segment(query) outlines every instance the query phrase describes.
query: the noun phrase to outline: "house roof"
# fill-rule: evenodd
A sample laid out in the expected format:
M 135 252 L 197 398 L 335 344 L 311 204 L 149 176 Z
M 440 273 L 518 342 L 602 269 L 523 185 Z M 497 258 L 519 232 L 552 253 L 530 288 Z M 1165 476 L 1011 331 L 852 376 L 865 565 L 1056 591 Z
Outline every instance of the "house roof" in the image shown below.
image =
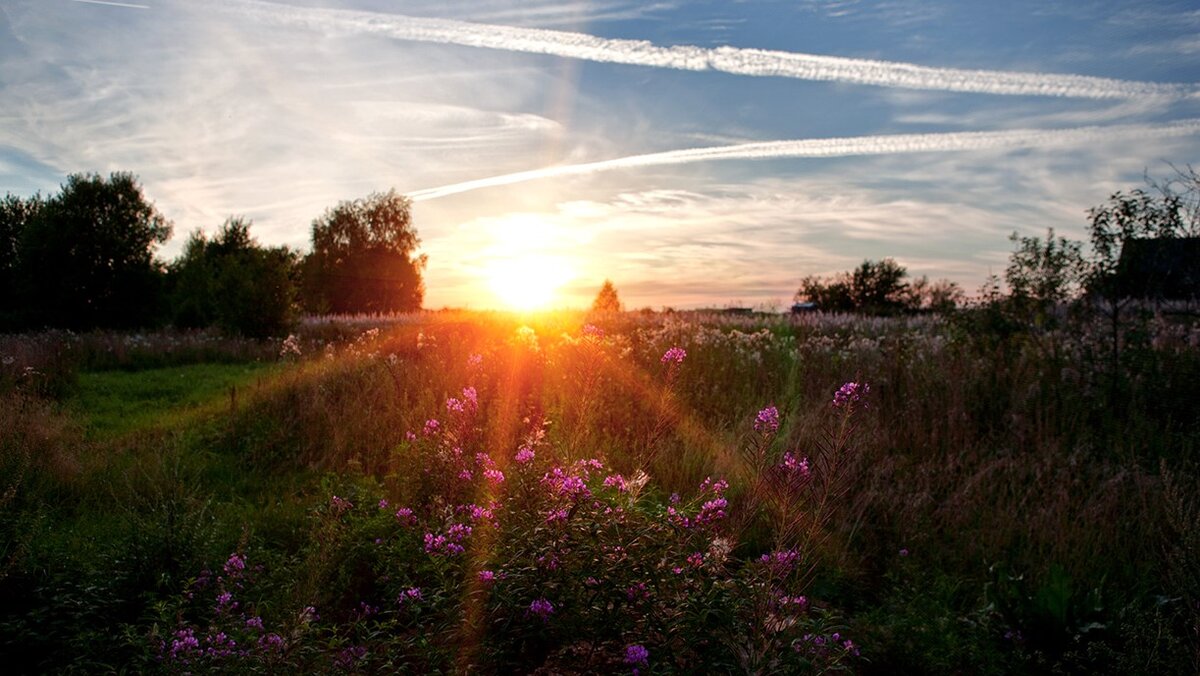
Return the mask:
M 1123 244 L 1117 272 L 1122 294 L 1128 297 L 1182 300 L 1200 297 L 1200 237 L 1179 237 L 1175 238 L 1131 239 Z

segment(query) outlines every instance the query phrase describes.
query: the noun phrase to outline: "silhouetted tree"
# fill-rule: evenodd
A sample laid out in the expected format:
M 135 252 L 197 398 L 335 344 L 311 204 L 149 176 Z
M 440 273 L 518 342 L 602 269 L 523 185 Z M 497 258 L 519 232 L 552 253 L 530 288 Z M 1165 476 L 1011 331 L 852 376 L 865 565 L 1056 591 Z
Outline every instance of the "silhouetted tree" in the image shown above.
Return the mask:
M 889 257 L 877 262 L 866 260 L 853 271 L 851 278 L 851 296 L 857 309 L 872 314 L 891 314 L 905 309 L 905 297 L 908 285 L 902 281 L 907 275 L 907 270 Z
M 21 319 L 20 315 L 21 305 L 19 296 L 20 276 L 20 259 L 23 235 L 29 223 L 38 216 L 44 205 L 44 199 L 38 194 L 26 199 L 9 193 L 0 203 L 0 330 L 18 328 Z
M 610 280 L 606 279 L 603 284 L 594 300 L 591 308 L 593 312 L 620 312 L 623 308 L 617 292 L 613 284 Z
M 77 174 L 69 176 L 60 193 L 48 199 L 23 228 L 18 259 L 19 291 L 29 325 L 77 328 L 142 326 L 156 321 L 160 313 L 163 267 L 154 257 L 154 247 L 168 240 L 172 226 L 144 196 L 136 178 L 130 173 L 112 173 L 107 180 L 96 174 Z
M 964 303 L 966 299 L 965 291 L 955 282 L 945 279 L 930 282 L 927 276 L 921 276 L 909 284 L 904 303 L 906 309 L 928 311 L 940 313 L 951 312 Z
M 303 263 L 305 303 L 311 311 L 342 313 L 411 311 L 420 309 L 424 293 L 422 271 L 427 262 L 426 255 L 413 256 L 419 241 L 411 220 L 411 200 L 391 190 L 385 193 L 373 193 L 365 199 L 341 202 L 312 223 L 312 251 Z
M 1051 227 L 1044 240 L 1038 237 L 1022 237 L 1014 232 L 1009 239 L 1016 244 L 1004 276 L 1009 289 L 1009 302 L 1018 319 L 1040 325 L 1053 324 L 1056 308 L 1076 297 L 1086 280 L 1088 265 L 1083 256 L 1081 243 L 1055 236 Z
M 855 310 L 856 306 L 851 293 L 851 279 L 849 273 L 841 273 L 828 278 L 810 276 L 803 278 L 800 283 L 800 287 L 795 296 L 795 300 L 815 303 L 821 311 L 830 312 L 851 312 Z
M 250 222 L 240 218 L 229 218 L 210 241 L 200 230 L 191 235 L 180 258 L 171 266 L 173 322 L 180 327 L 218 326 L 227 333 L 258 337 L 281 334 L 289 328 L 294 318 L 296 254 L 285 247 L 262 248 L 249 234 Z

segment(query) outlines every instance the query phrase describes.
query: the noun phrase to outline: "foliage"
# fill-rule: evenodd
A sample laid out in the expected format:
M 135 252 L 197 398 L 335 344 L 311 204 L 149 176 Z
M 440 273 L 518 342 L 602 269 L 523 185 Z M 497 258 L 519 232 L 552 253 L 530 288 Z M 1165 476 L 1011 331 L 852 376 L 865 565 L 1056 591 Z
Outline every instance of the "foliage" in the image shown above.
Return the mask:
M 210 242 L 200 230 L 191 235 L 181 256 L 171 267 L 172 289 L 172 307 L 175 325 L 185 328 L 216 326 L 229 333 L 258 338 L 285 333 L 294 324 L 295 283 L 293 279 L 298 263 L 296 254 L 284 247 L 263 248 L 249 234 L 250 223 L 242 219 L 229 218 Z
M 50 197 L 34 212 L 21 233 L 18 273 L 20 298 L 25 312 L 25 325 L 72 328 L 115 327 L 136 327 L 154 323 L 159 317 L 163 267 L 154 257 L 154 247 L 167 241 L 172 227 L 146 198 L 132 173 L 113 173 L 106 179 L 96 174 L 70 175 L 58 194 Z
M 1074 299 L 1085 283 L 1088 271 L 1087 264 L 1083 257 L 1081 244 L 1062 237 L 1055 238 L 1053 229 L 1048 229 L 1045 240 L 1038 237 L 1023 237 L 1014 232 L 1009 240 L 1017 244 L 1004 275 L 1009 289 L 1009 301 L 1017 314 L 1040 325 L 1052 321 L 1056 308 Z
M 948 280 L 939 280 L 932 283 L 924 275 L 910 283 L 904 281 L 908 274 L 906 269 L 890 257 L 877 262 L 866 260 L 854 270 L 829 277 L 809 276 L 801 280 L 800 287 L 795 296 L 796 300 L 804 300 L 815 303 L 822 310 L 828 312 L 856 312 L 873 315 L 887 315 L 924 310 L 947 313 L 963 302 L 965 296 L 957 284 Z
M 603 313 L 620 312 L 623 308 L 614 284 L 606 278 L 604 282 L 592 304 L 591 308 L 592 312 Z
M 45 200 L 38 193 L 27 199 L 8 193 L 0 203 L 0 330 L 17 327 L 19 323 L 21 306 L 18 291 L 20 281 L 22 240 L 30 222 L 38 218 L 45 204 Z
M 304 262 L 304 293 L 306 306 L 311 312 L 356 313 L 381 313 L 420 310 L 424 294 L 422 272 L 427 260 L 425 255 L 413 256 L 420 242 L 411 221 L 411 201 L 391 190 L 385 193 L 373 193 L 364 199 L 341 202 L 312 223 L 312 251 Z

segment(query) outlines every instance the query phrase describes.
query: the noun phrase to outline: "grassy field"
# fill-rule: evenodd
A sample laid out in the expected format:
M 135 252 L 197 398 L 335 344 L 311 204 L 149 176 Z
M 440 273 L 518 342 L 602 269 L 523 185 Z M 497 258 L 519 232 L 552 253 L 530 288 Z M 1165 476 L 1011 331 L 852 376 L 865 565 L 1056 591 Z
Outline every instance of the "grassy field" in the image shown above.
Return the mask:
M 130 433 L 177 429 L 231 406 L 232 390 L 250 387 L 270 377 L 276 369 L 273 364 L 258 362 L 228 364 L 216 363 L 194 364 L 137 371 L 115 370 L 80 373 L 78 377 L 78 391 L 69 402 L 77 417 L 91 435 L 100 438 L 119 437 Z
M 889 319 L 655 314 L 515 316 L 440 312 L 371 322 L 312 323 L 301 328 L 292 348 L 198 336 L 18 336 L 1 339 L 0 436 L 0 654 L 8 672 L 85 671 L 179 672 L 540 673 L 1191 673 L 1200 670 L 1200 519 L 1196 465 L 1200 387 L 1200 329 L 1181 321 L 1149 320 L 1130 330 L 1114 363 L 1104 330 L 1081 323 L 1055 331 L 997 326 L 981 313 Z

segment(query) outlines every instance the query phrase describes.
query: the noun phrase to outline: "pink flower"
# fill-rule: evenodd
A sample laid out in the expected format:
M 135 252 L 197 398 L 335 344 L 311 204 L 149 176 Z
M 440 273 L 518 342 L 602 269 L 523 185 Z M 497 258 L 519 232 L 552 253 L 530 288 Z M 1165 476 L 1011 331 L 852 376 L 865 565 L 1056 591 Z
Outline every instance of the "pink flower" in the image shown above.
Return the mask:
M 673 364 L 677 365 L 682 363 L 686 357 L 686 351 L 682 348 L 677 346 L 669 349 L 665 352 L 661 358 L 661 362 L 664 364 Z
M 502 471 L 495 469 L 489 469 L 484 471 L 484 476 L 490 481 L 495 484 L 499 484 L 505 482 L 505 476 Z
M 864 399 L 870 390 L 869 384 L 865 383 L 851 382 L 847 382 L 836 392 L 832 403 L 835 408 L 845 408 L 852 409 L 854 404 L 858 403 Z
M 515 460 L 516 462 L 523 465 L 533 461 L 535 457 L 535 453 L 530 447 L 523 447 L 516 452 Z
M 410 526 L 412 525 L 416 525 L 417 520 L 410 508 L 402 507 L 395 512 L 395 519 L 402 525 Z
M 807 457 L 797 460 L 796 456 L 790 451 L 786 451 L 784 455 L 780 466 L 785 472 L 797 474 L 803 479 L 809 478 L 811 472 L 810 465 Z
M 555 609 L 551 602 L 543 598 L 533 600 L 529 607 L 529 613 L 539 617 L 544 621 L 548 620 L 549 616 L 553 614 Z
M 778 430 L 780 423 L 778 411 L 775 406 L 769 406 L 758 412 L 754 425 L 754 429 L 760 433 L 771 434 Z
M 353 504 L 351 502 L 336 495 L 331 496 L 331 508 L 334 513 L 339 515 L 353 508 Z
M 613 474 L 608 476 L 604 479 L 603 484 L 606 487 L 614 487 L 619 491 L 624 493 L 627 489 L 627 481 L 619 474 Z
M 625 664 L 647 666 L 648 662 L 649 651 L 643 646 L 639 644 L 631 644 L 626 647 L 624 660 Z
M 495 579 L 495 573 L 490 570 L 480 570 L 478 574 L 478 578 L 482 583 L 487 584 L 491 584 Z

